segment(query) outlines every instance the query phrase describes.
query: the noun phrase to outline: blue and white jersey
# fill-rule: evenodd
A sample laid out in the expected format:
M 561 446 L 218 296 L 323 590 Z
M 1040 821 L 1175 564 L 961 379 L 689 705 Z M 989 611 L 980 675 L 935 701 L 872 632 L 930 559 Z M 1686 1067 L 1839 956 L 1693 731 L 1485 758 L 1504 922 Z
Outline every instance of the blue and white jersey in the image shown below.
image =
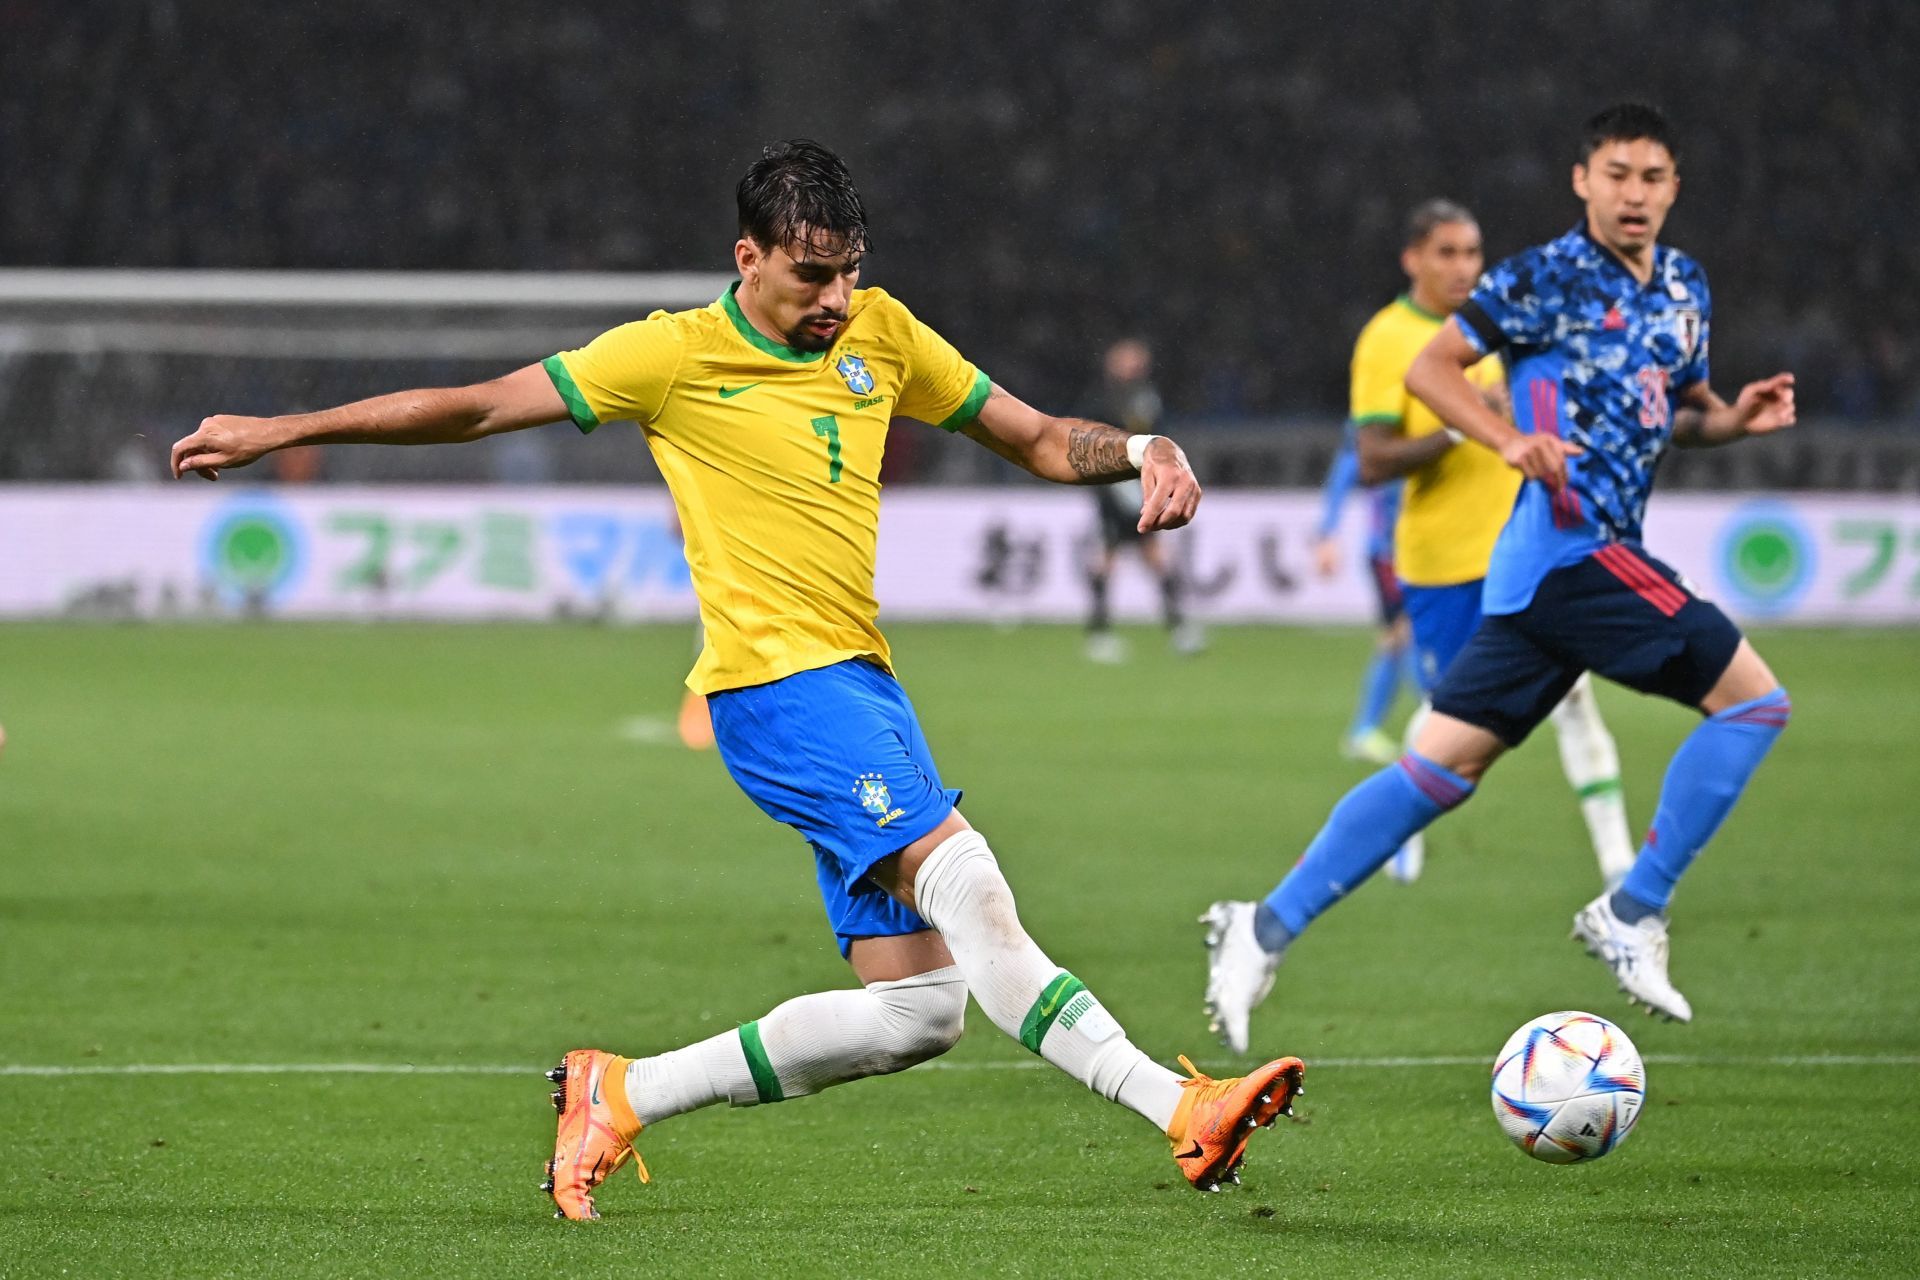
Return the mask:
M 1586 452 L 1568 459 L 1569 485 L 1557 495 L 1535 480 L 1525 482 L 1494 549 L 1482 604 L 1487 615 L 1511 614 L 1527 607 L 1541 579 L 1554 569 L 1576 562 L 1610 541 L 1638 542 L 1655 467 L 1671 436 L 1678 394 L 1708 378 L 1710 299 L 1705 273 L 1688 255 L 1657 245 L 1651 279 L 1643 286 L 1614 255 L 1592 238 L 1584 222 L 1572 232 L 1503 261 L 1485 274 L 1457 317 L 1469 344 L 1484 353 L 1503 351 L 1507 362 L 1516 424 L 1523 433 L 1550 432 L 1580 445 Z

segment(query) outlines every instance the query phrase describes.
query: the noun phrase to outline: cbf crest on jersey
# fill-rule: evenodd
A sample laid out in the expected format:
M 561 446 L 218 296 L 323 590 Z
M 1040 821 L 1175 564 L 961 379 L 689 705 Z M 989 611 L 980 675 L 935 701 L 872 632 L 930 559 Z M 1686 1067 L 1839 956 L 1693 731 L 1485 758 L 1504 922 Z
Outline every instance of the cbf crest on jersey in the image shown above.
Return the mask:
M 852 393 L 861 396 L 871 393 L 876 386 L 875 378 L 868 369 L 863 358 L 856 354 L 849 353 L 840 357 L 835 366 L 835 370 L 842 378 Z
M 877 817 L 884 815 L 890 807 L 891 801 L 890 792 L 881 775 L 877 773 L 861 774 L 855 783 L 854 792 L 862 807 Z
M 870 772 L 858 775 L 853 788 L 853 793 L 863 809 L 875 819 L 877 825 L 883 827 L 904 814 L 904 810 L 893 806 L 891 794 L 880 773 Z

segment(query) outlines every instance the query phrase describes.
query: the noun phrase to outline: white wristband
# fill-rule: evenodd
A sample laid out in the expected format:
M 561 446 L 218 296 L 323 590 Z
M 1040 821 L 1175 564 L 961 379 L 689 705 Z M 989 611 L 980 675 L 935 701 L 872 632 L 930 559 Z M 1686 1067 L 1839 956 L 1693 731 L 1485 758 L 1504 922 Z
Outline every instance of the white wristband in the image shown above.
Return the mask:
M 1133 434 L 1128 437 L 1126 449 L 1129 463 L 1136 471 L 1142 470 L 1146 452 L 1151 443 L 1161 437 L 1151 434 Z
M 1443 431 L 1452 443 L 1457 444 L 1461 444 L 1465 442 L 1467 438 L 1464 433 L 1453 427 L 1449 426 L 1443 426 Z

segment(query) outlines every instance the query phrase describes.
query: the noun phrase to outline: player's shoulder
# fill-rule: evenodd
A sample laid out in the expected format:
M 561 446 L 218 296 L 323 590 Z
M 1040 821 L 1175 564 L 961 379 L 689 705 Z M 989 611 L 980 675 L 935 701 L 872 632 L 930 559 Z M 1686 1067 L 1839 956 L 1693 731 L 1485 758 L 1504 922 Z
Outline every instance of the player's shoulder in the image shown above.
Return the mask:
M 662 343 L 681 344 L 718 324 L 723 325 L 727 322 L 716 305 L 679 311 L 655 310 L 643 318 L 623 323 L 605 332 L 599 341 L 620 345 L 657 345 Z
M 849 302 L 849 326 L 857 325 L 862 329 L 891 336 L 903 336 L 919 321 L 903 301 L 879 287 L 854 289 Z
M 1559 237 L 1522 250 L 1496 264 L 1485 275 L 1476 291 L 1511 304 L 1543 305 L 1549 308 L 1566 306 L 1589 290 L 1591 280 L 1604 268 L 1597 246 L 1580 226 Z
M 1498 262 L 1487 274 L 1492 278 L 1505 281 L 1528 283 L 1580 273 L 1590 266 L 1586 254 L 1587 247 L 1577 230 L 1554 239 L 1527 247 Z
M 1397 298 L 1376 311 L 1361 328 L 1355 342 L 1354 357 L 1355 361 L 1378 357 L 1406 344 L 1418 328 L 1417 317 Z
M 848 337 L 897 348 L 903 351 L 917 348 L 930 328 L 902 301 L 882 288 L 855 289 L 849 302 Z
M 1697 302 L 1705 302 L 1710 295 L 1706 270 L 1698 261 L 1682 249 L 1662 245 L 1659 272 L 1677 301 L 1686 301 L 1678 296 L 1682 290 L 1687 293 Z

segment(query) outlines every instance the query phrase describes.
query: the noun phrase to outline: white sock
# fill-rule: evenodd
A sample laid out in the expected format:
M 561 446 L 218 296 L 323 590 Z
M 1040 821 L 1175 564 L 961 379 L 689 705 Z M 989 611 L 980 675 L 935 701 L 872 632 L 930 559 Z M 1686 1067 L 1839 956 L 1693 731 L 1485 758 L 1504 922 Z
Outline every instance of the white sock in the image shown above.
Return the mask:
M 1181 1078 L 1130 1044 L 1120 1026 L 1080 982 L 1046 957 L 1021 927 L 1012 894 L 985 839 L 969 829 L 944 840 L 920 866 L 914 889 L 918 912 L 941 933 L 977 1002 L 998 1028 L 1097 1093 L 1140 1114 L 1165 1132 L 1181 1097 Z
M 643 1125 L 724 1100 L 738 1107 L 805 1096 L 854 1079 L 899 1071 L 946 1051 L 960 1036 L 967 992 L 958 968 L 948 967 L 896 981 L 869 984 L 865 989 L 815 993 L 788 1000 L 754 1023 L 668 1053 L 632 1061 L 625 1076 L 629 1100 Z
M 1602 876 L 1611 886 L 1630 870 L 1637 852 L 1629 831 L 1616 744 L 1600 714 L 1589 675 L 1583 674 L 1552 714 L 1564 773 L 1577 794 Z
M 644 1126 L 717 1102 L 744 1097 L 739 1106 L 758 1099 L 737 1029 L 691 1045 L 651 1057 L 635 1058 L 628 1066 L 625 1081 L 629 1103 Z

